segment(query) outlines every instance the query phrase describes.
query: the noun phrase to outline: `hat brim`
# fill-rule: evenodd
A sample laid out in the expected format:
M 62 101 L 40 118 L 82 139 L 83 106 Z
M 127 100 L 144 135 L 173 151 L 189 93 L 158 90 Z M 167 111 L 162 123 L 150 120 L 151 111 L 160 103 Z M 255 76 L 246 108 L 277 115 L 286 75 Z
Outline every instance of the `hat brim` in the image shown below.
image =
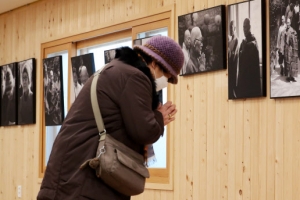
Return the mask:
M 146 54 L 150 56 L 155 59 L 155 61 L 159 62 L 164 68 L 167 71 L 171 74 L 171 76 L 168 80 L 168 82 L 173 84 L 177 84 L 178 80 L 177 74 L 173 69 L 161 56 L 154 52 L 150 49 L 145 46 L 141 45 L 136 45 L 135 44 L 134 49 L 136 48 L 141 50 Z

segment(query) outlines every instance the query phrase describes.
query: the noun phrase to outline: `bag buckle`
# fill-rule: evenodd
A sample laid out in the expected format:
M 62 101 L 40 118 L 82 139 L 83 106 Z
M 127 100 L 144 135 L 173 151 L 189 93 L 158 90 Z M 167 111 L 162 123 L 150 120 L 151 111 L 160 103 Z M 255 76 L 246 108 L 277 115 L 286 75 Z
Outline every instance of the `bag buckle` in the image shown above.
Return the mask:
M 97 158 L 101 158 L 99 157 L 106 152 L 104 145 L 101 149 L 100 147 L 99 154 L 97 157 Z
M 101 136 L 106 133 L 106 129 L 105 129 L 101 132 L 99 132 L 100 137 Z

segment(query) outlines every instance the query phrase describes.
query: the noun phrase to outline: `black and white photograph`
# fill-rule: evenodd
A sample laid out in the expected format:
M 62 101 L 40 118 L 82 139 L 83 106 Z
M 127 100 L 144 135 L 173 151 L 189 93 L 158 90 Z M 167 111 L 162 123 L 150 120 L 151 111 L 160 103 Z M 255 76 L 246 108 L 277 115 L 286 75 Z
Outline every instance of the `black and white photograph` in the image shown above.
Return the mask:
M 219 6 L 191 13 L 184 15 L 178 17 L 178 29 L 179 43 L 181 47 L 184 54 L 184 64 L 180 73 L 180 75 L 188 75 L 192 74 L 218 70 L 226 69 L 226 27 L 225 8 L 224 4 Z
M 36 97 L 35 73 L 36 63 L 34 58 L 26 60 L 19 62 L 18 63 L 18 125 L 33 124 L 34 124 L 36 119 L 35 112 L 36 105 L 35 101 Z
M 73 86 L 72 86 L 74 94 L 75 94 L 75 100 L 79 94 L 79 93 L 86 82 L 93 73 L 94 75 L 95 70 L 94 55 L 93 53 L 89 53 L 87 54 L 81 55 L 79 56 L 71 57 L 72 68 L 73 82 Z
M 269 22 L 270 38 L 270 98 L 295 97 L 300 95 L 300 79 L 299 75 L 300 71 L 300 65 L 299 60 L 300 54 L 299 50 L 300 32 L 299 28 L 300 21 L 299 4 L 299 0 L 277 0 L 275 1 L 270 1 L 269 4 L 270 10 L 269 14 L 270 24 Z
M 228 47 L 227 51 L 228 57 L 228 99 L 234 99 L 247 98 L 262 97 L 266 97 L 266 64 L 265 59 L 266 55 L 265 32 L 266 23 L 265 10 L 265 4 L 264 0 L 255 0 L 229 5 L 227 8 L 228 18 L 227 28 L 228 42 Z
M 64 105 L 63 96 L 62 63 L 62 56 L 58 56 L 54 57 L 48 58 L 43 59 L 44 73 L 44 98 L 45 122 L 46 126 L 52 126 L 61 125 L 64 119 Z
M 110 62 L 115 58 L 116 50 L 117 49 L 111 49 L 109 50 L 105 50 L 104 52 L 105 64 L 106 64 Z
M 17 93 L 16 89 L 17 85 L 17 63 L 13 63 L 2 66 L 0 66 L 1 76 L 1 97 L 0 101 L 1 121 L 1 126 L 5 126 L 16 125 L 17 123 Z

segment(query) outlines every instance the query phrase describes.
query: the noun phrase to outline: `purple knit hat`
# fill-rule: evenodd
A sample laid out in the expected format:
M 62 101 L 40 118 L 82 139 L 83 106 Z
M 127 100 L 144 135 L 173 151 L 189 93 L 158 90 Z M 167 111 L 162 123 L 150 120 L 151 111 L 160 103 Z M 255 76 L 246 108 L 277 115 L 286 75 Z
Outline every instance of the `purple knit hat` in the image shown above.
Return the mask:
M 168 37 L 164 36 L 155 36 L 151 38 L 143 45 L 137 45 L 133 47 L 141 50 L 146 54 L 150 56 L 163 67 L 167 71 L 171 74 L 171 76 L 168 81 L 169 82 L 173 84 L 177 84 L 178 80 L 177 76 L 178 76 L 183 65 L 184 60 L 184 56 L 180 46 L 172 39 Z

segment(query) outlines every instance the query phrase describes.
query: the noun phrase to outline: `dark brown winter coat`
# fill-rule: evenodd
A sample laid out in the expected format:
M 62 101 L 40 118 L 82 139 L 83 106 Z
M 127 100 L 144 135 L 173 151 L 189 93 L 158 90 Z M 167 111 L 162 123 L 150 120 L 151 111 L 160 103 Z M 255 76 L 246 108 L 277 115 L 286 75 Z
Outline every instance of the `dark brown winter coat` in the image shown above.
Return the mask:
M 155 143 L 163 133 L 163 121 L 162 114 L 153 108 L 157 108 L 158 102 L 156 94 L 154 81 L 149 69 L 137 56 L 134 51 L 128 48 L 123 48 L 117 52 L 118 59 L 113 60 L 101 73 L 97 85 L 97 96 L 107 133 L 128 146 L 134 150 L 143 154 L 143 149 L 145 144 Z M 89 166 L 83 169 L 79 169 L 80 165 L 88 159 L 95 157 L 99 136 L 91 105 L 90 90 L 92 79 L 91 77 L 84 86 L 79 95 L 71 107 L 59 133 L 54 143 L 45 174 L 37 199 L 43 200 L 128 200 L 130 197 L 122 195 L 111 188 L 97 178 L 94 171 Z

